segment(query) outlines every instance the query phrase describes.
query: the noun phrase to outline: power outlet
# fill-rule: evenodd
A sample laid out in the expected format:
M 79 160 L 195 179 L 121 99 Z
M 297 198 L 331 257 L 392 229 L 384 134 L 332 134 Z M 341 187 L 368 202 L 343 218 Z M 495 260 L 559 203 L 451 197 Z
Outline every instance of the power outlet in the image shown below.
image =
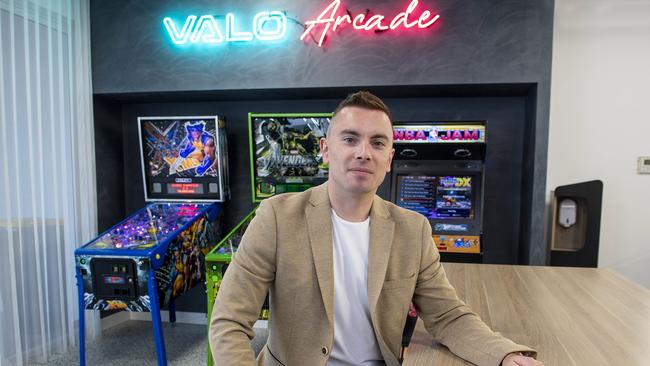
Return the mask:
M 637 170 L 638 174 L 650 174 L 650 156 L 646 156 L 648 157 L 639 157 L 638 160 L 638 165 Z

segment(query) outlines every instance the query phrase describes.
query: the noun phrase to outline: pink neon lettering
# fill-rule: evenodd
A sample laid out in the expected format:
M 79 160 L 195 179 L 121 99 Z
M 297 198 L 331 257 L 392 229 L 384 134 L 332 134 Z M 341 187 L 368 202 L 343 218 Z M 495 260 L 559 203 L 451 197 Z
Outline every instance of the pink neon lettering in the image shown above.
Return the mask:
M 341 5 L 341 0 L 334 0 L 313 20 L 309 20 L 305 22 L 305 29 L 300 38 L 302 40 L 319 26 L 320 35 L 317 37 L 320 48 L 329 32 L 334 32 L 340 27 L 347 23 L 352 25 L 354 29 L 367 31 L 375 29 L 379 31 L 394 30 L 400 27 L 408 29 L 416 26 L 420 29 L 426 29 L 440 19 L 439 13 L 432 17 L 431 11 L 425 10 L 421 13 L 418 19 L 409 20 L 418 5 L 418 0 L 411 0 L 405 11 L 399 13 L 394 16 L 388 25 L 383 22 L 388 20 L 384 15 L 377 14 L 366 19 L 366 14 L 362 13 L 353 17 L 349 14 L 338 15 L 339 9 Z
M 319 24 L 324 24 L 325 26 L 322 33 L 317 46 L 321 47 L 328 30 L 330 26 L 330 23 L 334 21 L 334 15 L 337 12 L 340 5 L 340 0 L 333 0 L 331 4 L 326 7 L 316 20 L 309 21 L 305 22 L 307 27 L 299 39 L 303 40 L 305 36 L 311 32 L 311 30 Z M 329 18 L 324 18 L 329 13 Z
M 390 28 L 389 27 L 382 24 L 382 20 L 384 19 L 384 16 L 380 15 L 374 15 L 370 18 L 369 18 L 364 27 L 366 30 L 370 30 L 374 27 L 375 27 L 379 30 L 387 30 Z
M 391 21 L 390 27 L 392 30 L 396 29 L 401 22 L 405 28 L 410 28 L 416 25 L 418 21 L 414 21 L 408 24 L 408 17 L 418 5 L 418 0 L 412 0 L 405 12 L 399 13 L 394 17 L 393 21 Z
M 354 28 L 360 30 L 364 29 L 363 25 L 358 24 L 364 22 L 365 15 L 363 14 L 358 14 L 358 15 L 354 17 L 353 23 L 352 23 Z
M 348 14 L 344 14 L 343 16 L 338 16 L 332 29 L 333 32 L 335 32 L 338 27 L 345 21 L 349 23 L 353 22 Z
M 433 19 L 428 22 L 425 22 L 427 18 L 431 17 L 431 13 L 427 10 L 425 10 L 421 15 L 418 21 L 418 26 L 423 29 L 428 27 L 430 26 L 437 21 L 440 16 L 436 15 Z

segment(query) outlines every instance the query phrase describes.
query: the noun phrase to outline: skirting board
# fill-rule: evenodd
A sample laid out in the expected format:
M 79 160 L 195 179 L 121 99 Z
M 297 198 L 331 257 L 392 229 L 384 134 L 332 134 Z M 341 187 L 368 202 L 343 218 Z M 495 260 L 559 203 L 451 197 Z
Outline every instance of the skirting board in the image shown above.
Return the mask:
M 176 323 L 192 324 L 203 325 L 207 326 L 208 319 L 205 313 L 186 312 L 176 311 Z M 135 320 L 151 321 L 151 313 L 147 312 L 128 312 L 131 314 L 130 319 Z M 163 322 L 169 322 L 169 312 L 162 309 L 161 314 L 161 318 Z

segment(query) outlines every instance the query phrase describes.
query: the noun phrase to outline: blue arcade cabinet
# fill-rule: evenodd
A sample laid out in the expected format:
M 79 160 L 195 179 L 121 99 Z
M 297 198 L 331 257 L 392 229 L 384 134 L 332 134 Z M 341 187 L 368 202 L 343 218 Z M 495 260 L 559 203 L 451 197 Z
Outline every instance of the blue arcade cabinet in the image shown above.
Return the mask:
M 160 311 L 161 307 L 168 306 L 170 322 L 175 322 L 175 299 L 205 280 L 205 257 L 221 239 L 222 204 L 229 197 L 225 124 L 218 116 L 193 116 L 189 117 L 138 117 L 145 198 L 147 205 L 75 251 L 76 274 L 78 291 L 80 348 L 80 364 L 85 366 L 85 310 L 117 310 L 151 312 L 158 364 L 167 365 Z

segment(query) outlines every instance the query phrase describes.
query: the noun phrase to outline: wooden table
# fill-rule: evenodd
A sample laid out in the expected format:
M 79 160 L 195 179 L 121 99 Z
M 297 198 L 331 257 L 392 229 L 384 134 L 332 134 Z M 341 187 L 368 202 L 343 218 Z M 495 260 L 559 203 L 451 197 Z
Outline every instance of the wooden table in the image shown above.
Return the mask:
M 604 269 L 444 263 L 448 278 L 460 296 L 494 330 L 518 343 L 530 346 L 539 352 L 538 358 L 547 366 L 584 365 L 650 365 L 650 291 L 614 271 Z M 467 365 L 468 363 L 450 353 L 445 347 L 437 344 L 424 329 L 423 322 L 419 320 L 403 364 L 404 366 L 427 365 Z

